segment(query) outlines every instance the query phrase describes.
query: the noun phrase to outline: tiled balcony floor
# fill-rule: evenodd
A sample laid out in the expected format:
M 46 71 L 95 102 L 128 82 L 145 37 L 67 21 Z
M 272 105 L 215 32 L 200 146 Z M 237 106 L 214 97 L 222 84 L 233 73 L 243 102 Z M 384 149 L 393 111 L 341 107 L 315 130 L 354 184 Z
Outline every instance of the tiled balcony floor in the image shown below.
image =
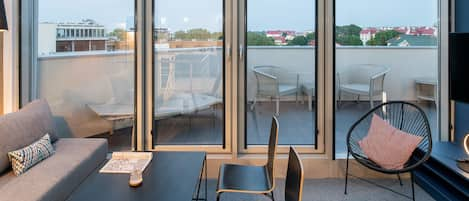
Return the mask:
M 221 144 L 223 139 L 222 132 L 223 128 L 221 119 L 222 113 L 220 110 L 206 110 L 190 116 L 181 116 L 163 120 L 159 120 L 156 124 L 157 130 L 156 141 L 160 144 L 178 145 L 193 144 L 202 144 L 204 145 Z M 309 111 L 306 104 L 291 102 L 281 102 L 280 107 L 280 115 L 278 119 L 280 123 L 279 144 L 315 144 L 315 139 L 313 133 L 315 113 Z M 247 117 L 247 140 L 249 145 L 258 144 L 267 144 L 271 122 L 272 115 L 274 110 L 273 103 L 268 102 L 264 102 L 255 106 L 254 111 L 248 110 Z M 345 138 L 346 134 L 351 125 L 359 118 L 370 109 L 368 102 L 345 102 L 337 109 L 336 124 L 336 153 L 346 153 Z M 110 147 L 111 151 L 116 150 L 130 150 L 131 131 L 130 127 L 116 131 L 111 137 L 107 134 L 100 135 L 95 137 L 104 137 L 109 139 Z M 435 104 L 427 102 L 417 103 L 427 113 L 435 139 L 437 128 L 437 116 Z

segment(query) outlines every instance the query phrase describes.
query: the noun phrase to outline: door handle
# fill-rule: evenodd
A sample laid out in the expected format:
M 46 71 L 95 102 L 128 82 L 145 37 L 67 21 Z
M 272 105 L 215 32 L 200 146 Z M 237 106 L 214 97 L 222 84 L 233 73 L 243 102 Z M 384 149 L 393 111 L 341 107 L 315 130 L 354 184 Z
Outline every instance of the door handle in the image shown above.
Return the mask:
M 244 53 L 245 49 L 244 51 L 244 45 L 241 44 L 239 47 L 239 59 L 241 62 L 244 58 Z

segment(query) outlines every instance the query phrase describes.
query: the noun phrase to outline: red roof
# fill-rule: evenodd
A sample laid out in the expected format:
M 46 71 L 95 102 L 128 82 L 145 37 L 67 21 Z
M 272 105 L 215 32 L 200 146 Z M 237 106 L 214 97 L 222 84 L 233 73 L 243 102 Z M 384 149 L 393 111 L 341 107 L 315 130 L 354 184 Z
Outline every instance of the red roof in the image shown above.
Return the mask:
M 366 29 L 362 29 L 360 33 L 361 34 L 374 34 L 378 32 L 379 31 L 375 28 L 364 28 Z
M 288 35 L 295 35 L 296 32 L 295 31 L 281 30 L 274 30 L 270 31 L 267 31 L 266 34 L 273 35 L 283 35 L 281 34 L 286 33 Z

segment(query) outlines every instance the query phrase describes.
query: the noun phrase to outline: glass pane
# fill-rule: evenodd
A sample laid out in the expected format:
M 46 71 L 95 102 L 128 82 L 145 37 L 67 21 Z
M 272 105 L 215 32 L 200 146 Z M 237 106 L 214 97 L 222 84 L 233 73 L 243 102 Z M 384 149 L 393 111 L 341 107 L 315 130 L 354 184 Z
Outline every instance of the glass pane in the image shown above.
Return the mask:
M 155 0 L 155 9 L 153 38 L 154 38 L 154 98 L 154 119 L 153 136 L 155 145 L 184 145 L 188 144 L 207 145 L 219 145 L 223 143 L 224 135 L 224 97 L 223 93 L 224 83 L 224 60 L 223 56 L 224 36 L 223 20 L 224 16 L 223 0 L 202 0 L 198 1 L 184 0 Z
M 90 0 L 75 1 L 71 0 L 39 0 L 37 53 L 38 57 L 36 71 L 37 82 L 32 84 L 31 90 L 36 92 L 38 98 L 46 99 L 50 105 L 61 137 L 76 137 L 81 138 L 96 137 L 108 139 L 110 151 L 131 149 L 134 102 L 134 41 L 133 32 L 134 0 L 102 0 L 98 1 Z
M 268 2 L 255 0 L 247 0 L 247 20 L 246 41 L 247 45 L 246 68 L 246 141 L 247 145 L 263 145 L 268 143 L 269 133 L 273 114 L 278 117 L 280 124 L 279 144 L 315 145 L 316 115 L 316 7 L 316 2 L 312 0 L 293 0 L 288 2 L 277 0 L 273 0 Z M 295 11 L 287 14 L 286 11 Z
M 335 117 L 336 153 L 341 154 L 346 153 L 346 135 L 352 124 L 373 107 L 385 101 L 407 101 L 416 104 L 424 110 L 430 122 L 434 140 L 438 139 L 438 111 L 439 101 L 438 97 L 439 59 L 439 27 L 438 0 L 416 0 L 412 1 L 398 0 L 391 3 L 380 0 L 336 0 L 336 58 L 335 62 L 336 82 L 335 90 L 337 103 Z

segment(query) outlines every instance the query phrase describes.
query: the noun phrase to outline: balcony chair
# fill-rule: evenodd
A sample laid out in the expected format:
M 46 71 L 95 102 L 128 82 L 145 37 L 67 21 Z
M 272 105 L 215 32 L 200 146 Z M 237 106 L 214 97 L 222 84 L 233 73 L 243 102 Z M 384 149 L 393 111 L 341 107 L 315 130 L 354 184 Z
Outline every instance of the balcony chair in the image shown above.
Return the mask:
M 296 148 L 290 147 L 288 164 L 285 187 L 285 201 L 301 201 L 302 199 L 302 195 L 304 179 L 304 169 L 300 158 L 299 155 L 295 149 Z
M 383 103 L 371 110 L 358 120 L 350 129 L 347 135 L 347 153 L 345 181 L 345 194 L 347 194 L 347 188 L 349 172 L 349 156 L 352 155 L 358 163 L 370 169 L 387 174 L 393 174 L 397 175 L 402 187 L 402 184 L 400 174 L 410 172 L 411 176 L 412 197 L 391 190 L 393 192 L 408 198 L 415 200 L 414 183 L 414 178 L 413 171 L 425 162 L 430 156 L 432 149 L 432 141 L 430 125 L 424 111 L 416 105 L 410 103 L 399 101 L 393 101 L 391 102 Z M 385 120 L 394 127 L 410 134 L 417 135 L 423 138 L 417 148 L 402 169 L 386 169 L 376 164 L 365 155 L 364 152 L 359 145 L 359 141 L 366 136 L 371 125 L 371 121 L 374 114 L 375 114 Z M 390 190 L 390 189 L 380 185 L 374 184 L 380 187 Z
M 299 74 L 293 74 L 279 67 L 275 66 L 269 66 L 254 66 L 253 70 L 257 83 L 257 90 L 253 102 L 251 106 L 251 110 L 254 110 L 258 97 L 267 97 L 274 98 L 276 102 L 275 113 L 276 116 L 279 116 L 279 104 L 281 96 L 286 96 L 292 94 L 296 94 L 296 101 L 298 101 L 299 78 Z
M 382 95 L 384 91 L 384 80 L 386 75 L 390 70 L 390 68 L 383 66 L 372 64 L 356 64 L 348 67 L 344 72 L 338 73 L 337 78 L 338 78 L 339 94 L 339 106 L 342 101 L 342 97 L 344 92 L 355 95 L 357 95 L 357 101 L 359 101 L 361 96 L 368 96 L 370 104 L 370 108 L 373 108 L 373 99 L 375 96 Z
M 222 193 L 229 192 L 260 194 L 268 196 L 274 201 L 274 197 L 275 179 L 274 174 L 276 153 L 276 149 L 278 142 L 278 122 L 277 117 L 273 116 L 268 148 L 268 159 L 266 164 L 262 166 L 253 166 L 234 164 L 222 164 L 220 168 L 217 187 L 217 201 L 219 201 Z

